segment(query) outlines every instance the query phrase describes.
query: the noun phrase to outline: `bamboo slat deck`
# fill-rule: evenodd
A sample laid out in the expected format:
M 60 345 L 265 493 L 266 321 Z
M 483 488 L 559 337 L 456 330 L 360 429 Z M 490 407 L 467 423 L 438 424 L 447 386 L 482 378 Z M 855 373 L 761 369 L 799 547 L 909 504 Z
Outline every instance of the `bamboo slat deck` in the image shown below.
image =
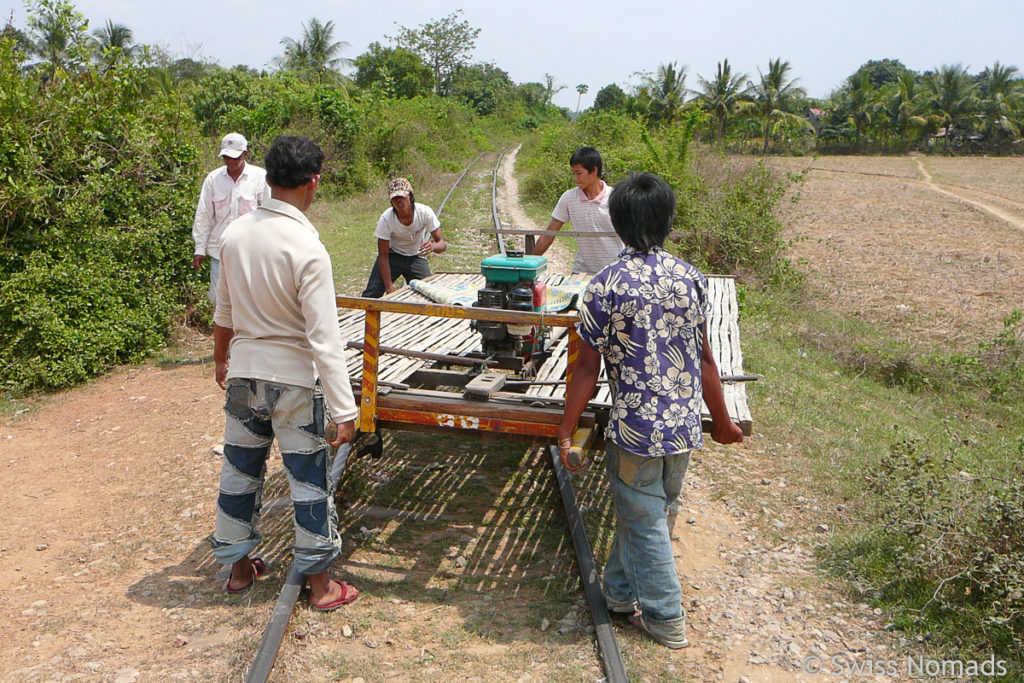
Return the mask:
M 380 346 L 451 355 L 465 355 L 482 351 L 480 335 L 471 328 L 469 320 L 385 312 L 381 317 Z M 735 280 L 726 276 L 707 276 L 711 312 L 708 321 L 709 342 L 721 376 L 744 375 L 739 333 Z M 431 360 L 381 353 L 377 380 L 402 384 L 416 372 L 432 365 Z M 557 382 L 565 380 L 569 335 L 556 329 L 551 356 L 537 371 L 536 381 Z M 726 404 L 730 415 L 746 434 L 750 434 L 752 422 L 743 382 L 724 382 L 723 387 Z M 344 341 L 362 342 L 364 330 L 364 311 L 343 311 L 339 323 Z M 433 285 L 446 286 L 468 283 L 483 285 L 483 275 L 468 273 L 440 273 L 427 278 Z M 524 395 L 541 400 L 557 400 L 564 396 L 564 384 L 532 385 Z M 361 381 L 363 359 L 361 350 L 347 349 L 348 371 L 357 388 Z M 429 300 L 406 286 L 384 297 L 389 300 L 425 303 Z M 602 382 L 590 406 L 598 410 L 607 409 L 611 402 L 609 386 Z M 556 274 L 545 279 L 549 285 L 561 283 L 565 278 Z M 709 422 L 710 416 L 705 406 L 702 417 Z

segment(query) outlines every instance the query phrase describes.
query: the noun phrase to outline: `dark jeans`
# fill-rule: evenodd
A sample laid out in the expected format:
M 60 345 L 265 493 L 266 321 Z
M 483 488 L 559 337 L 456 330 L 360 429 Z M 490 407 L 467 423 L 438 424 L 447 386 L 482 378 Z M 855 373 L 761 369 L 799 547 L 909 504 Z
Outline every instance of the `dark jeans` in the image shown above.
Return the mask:
M 414 279 L 422 279 L 432 275 L 427 258 L 420 256 L 407 256 L 391 251 L 388 255 L 392 281 L 396 282 L 399 277 L 404 277 L 407 283 Z M 379 271 L 379 255 L 374 264 L 367 285 L 362 293 L 362 297 L 379 298 L 387 291 Z

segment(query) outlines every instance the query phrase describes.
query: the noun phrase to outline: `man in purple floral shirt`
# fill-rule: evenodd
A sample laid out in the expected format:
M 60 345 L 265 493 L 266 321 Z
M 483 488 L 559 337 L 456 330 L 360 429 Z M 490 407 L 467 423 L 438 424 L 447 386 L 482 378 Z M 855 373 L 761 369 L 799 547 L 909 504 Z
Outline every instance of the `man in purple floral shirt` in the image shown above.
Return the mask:
M 577 365 L 567 392 L 565 411 L 558 433 L 561 460 L 569 470 L 568 451 L 577 423 L 594 390 L 603 356 L 614 398 L 606 432 L 607 450 L 606 466 L 616 514 L 615 536 L 602 583 L 610 611 L 628 618 L 658 642 L 671 648 L 687 647 L 685 616 L 665 510 L 679 495 L 691 451 L 703 445 L 700 414 L 703 400 L 712 414 L 712 438 L 722 444 L 742 441 L 742 432 L 728 415 L 716 366 L 707 341 L 706 318 L 708 307 L 705 277 L 691 265 L 669 254 L 662 246 L 672 226 L 676 195 L 662 178 L 646 173 L 632 176 L 616 185 L 608 202 L 612 223 L 627 248 L 592 279 L 584 294 L 578 330 L 583 341 Z

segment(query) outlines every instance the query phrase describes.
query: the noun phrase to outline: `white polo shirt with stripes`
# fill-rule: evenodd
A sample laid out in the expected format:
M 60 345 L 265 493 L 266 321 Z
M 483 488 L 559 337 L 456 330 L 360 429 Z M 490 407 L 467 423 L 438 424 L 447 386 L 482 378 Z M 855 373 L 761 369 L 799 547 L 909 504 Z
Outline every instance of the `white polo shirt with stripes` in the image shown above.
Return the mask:
M 552 213 L 553 218 L 563 223 L 571 223 L 573 232 L 614 232 L 607 204 L 613 188 L 602 181 L 602 188 L 599 194 L 592 200 L 588 198 L 582 189 L 572 188 L 562 194 Z M 616 235 L 606 236 L 583 237 L 577 238 L 577 249 L 572 268 L 573 272 L 596 273 L 617 259 L 620 252 L 624 249 L 624 245 Z

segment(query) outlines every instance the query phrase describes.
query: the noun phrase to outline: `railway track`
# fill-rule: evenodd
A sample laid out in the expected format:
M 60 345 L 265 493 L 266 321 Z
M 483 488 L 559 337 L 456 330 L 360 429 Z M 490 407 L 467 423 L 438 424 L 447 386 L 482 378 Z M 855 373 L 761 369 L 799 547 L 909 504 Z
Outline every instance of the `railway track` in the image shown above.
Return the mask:
M 557 449 L 552 445 L 550 452 L 555 481 L 561 495 L 588 605 L 591 611 L 602 666 L 608 683 L 625 683 L 627 679 L 622 657 L 601 590 L 596 566 L 572 485 L 571 478 L 559 459 Z M 245 679 L 249 683 L 264 683 L 270 676 L 304 583 L 304 577 L 293 567 L 289 572 Z M 498 153 L 491 176 L 491 211 L 498 250 L 503 253 L 511 247 L 505 240 L 511 236 L 502 228 L 497 211 L 497 185 L 499 168 L 503 158 L 511 147 L 506 147 Z M 441 215 L 445 206 L 469 171 L 485 155 L 481 152 L 459 175 L 438 208 L 437 215 Z M 533 235 L 527 235 L 527 250 L 531 244 Z M 359 449 L 353 446 L 353 453 Z

